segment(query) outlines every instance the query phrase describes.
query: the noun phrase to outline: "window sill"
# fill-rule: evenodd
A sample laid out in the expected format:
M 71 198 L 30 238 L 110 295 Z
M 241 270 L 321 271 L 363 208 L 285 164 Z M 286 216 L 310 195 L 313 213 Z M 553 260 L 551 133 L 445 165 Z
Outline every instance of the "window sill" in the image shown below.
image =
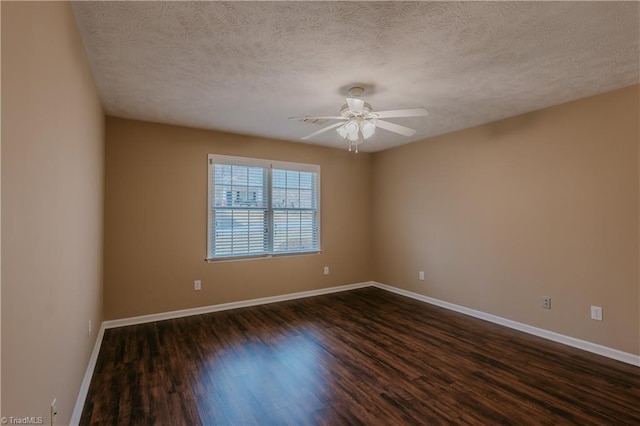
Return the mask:
M 204 258 L 205 262 L 210 263 L 233 262 L 240 261 L 269 259 L 276 258 L 305 256 L 322 254 L 322 250 L 318 250 L 316 251 L 292 252 L 288 253 L 276 254 L 272 254 L 252 256 L 239 256 L 235 257 L 215 258 Z

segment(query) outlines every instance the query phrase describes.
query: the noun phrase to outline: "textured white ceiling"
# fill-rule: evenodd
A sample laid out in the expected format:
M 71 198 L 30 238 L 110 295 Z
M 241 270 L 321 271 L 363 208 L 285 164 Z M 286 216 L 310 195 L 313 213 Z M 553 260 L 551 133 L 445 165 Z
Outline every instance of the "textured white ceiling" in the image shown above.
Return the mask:
M 103 2 L 73 2 L 74 12 L 107 115 L 297 141 L 317 129 L 319 125 L 289 121 L 289 116 L 312 115 L 336 115 L 351 84 L 360 83 L 367 89 L 363 96 L 376 111 L 423 106 L 431 112 L 430 117 L 389 120 L 418 130 L 411 139 L 380 130 L 362 146 L 362 151 L 376 151 L 634 84 L 640 81 L 640 3 L 634 2 L 144 2 Z M 345 148 L 346 144 L 334 130 L 305 142 Z

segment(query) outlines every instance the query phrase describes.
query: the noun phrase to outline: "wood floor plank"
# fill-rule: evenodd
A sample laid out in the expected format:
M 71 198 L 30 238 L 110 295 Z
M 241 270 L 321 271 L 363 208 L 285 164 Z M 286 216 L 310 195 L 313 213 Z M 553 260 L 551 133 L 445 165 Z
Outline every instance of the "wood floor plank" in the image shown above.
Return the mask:
M 316 425 L 515 424 L 640 425 L 640 368 L 635 367 L 374 288 L 369 288 L 322 296 L 107 330 L 80 421 L 84 425 Z

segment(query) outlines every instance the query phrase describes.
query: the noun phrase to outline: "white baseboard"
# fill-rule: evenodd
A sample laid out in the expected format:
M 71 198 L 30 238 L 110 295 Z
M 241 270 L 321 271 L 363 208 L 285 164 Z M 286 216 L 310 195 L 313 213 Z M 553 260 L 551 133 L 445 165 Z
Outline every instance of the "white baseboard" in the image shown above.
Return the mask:
M 640 356 L 628 353 L 615 349 L 575 338 L 539 328 L 473 309 L 440 300 L 381 283 L 373 282 L 372 286 L 391 292 L 444 308 L 474 317 L 517 330 L 553 341 L 577 348 L 613 359 L 629 364 L 640 367 Z
M 106 329 L 183 317 L 240 308 L 297 299 L 369 287 L 375 284 L 371 281 L 307 291 L 228 303 L 201 307 L 167 312 L 107 321 L 103 321 L 95 342 L 70 421 L 71 426 L 79 425 L 83 409 L 102 343 L 104 335 Z
M 114 320 L 104 321 L 101 326 L 85 373 L 71 419 L 70 424 L 74 426 L 79 424 L 85 402 L 106 329 L 152 322 L 259 305 L 303 298 L 357 289 L 371 286 L 434 305 L 534 335 L 633 365 L 640 367 L 640 356 L 639 356 L 535 327 L 483 312 L 419 294 L 388 285 L 372 281 L 268 297 L 201 307 L 167 312 Z
M 104 321 L 103 325 L 106 329 L 146 323 L 190 316 L 246 307 L 266 304 L 297 299 L 362 288 L 372 286 L 374 282 L 365 282 L 326 288 L 267 297 L 200 307 L 154 314 L 133 317 L 121 319 Z
M 85 373 L 73 412 L 71 417 L 70 424 L 72 426 L 79 425 L 81 418 L 82 412 L 88 392 L 91 381 L 99 354 L 104 335 L 105 327 L 103 322 L 96 337 L 96 339 Z

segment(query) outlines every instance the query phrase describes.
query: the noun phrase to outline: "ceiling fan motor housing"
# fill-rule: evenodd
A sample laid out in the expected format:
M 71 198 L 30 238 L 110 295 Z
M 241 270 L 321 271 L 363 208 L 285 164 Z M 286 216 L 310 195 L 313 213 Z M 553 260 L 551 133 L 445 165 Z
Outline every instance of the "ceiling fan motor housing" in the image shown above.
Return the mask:
M 340 114 L 343 118 L 348 119 L 356 117 L 361 117 L 369 115 L 373 109 L 369 103 L 364 102 L 362 112 L 358 111 L 351 110 L 348 104 L 344 104 L 340 110 Z

